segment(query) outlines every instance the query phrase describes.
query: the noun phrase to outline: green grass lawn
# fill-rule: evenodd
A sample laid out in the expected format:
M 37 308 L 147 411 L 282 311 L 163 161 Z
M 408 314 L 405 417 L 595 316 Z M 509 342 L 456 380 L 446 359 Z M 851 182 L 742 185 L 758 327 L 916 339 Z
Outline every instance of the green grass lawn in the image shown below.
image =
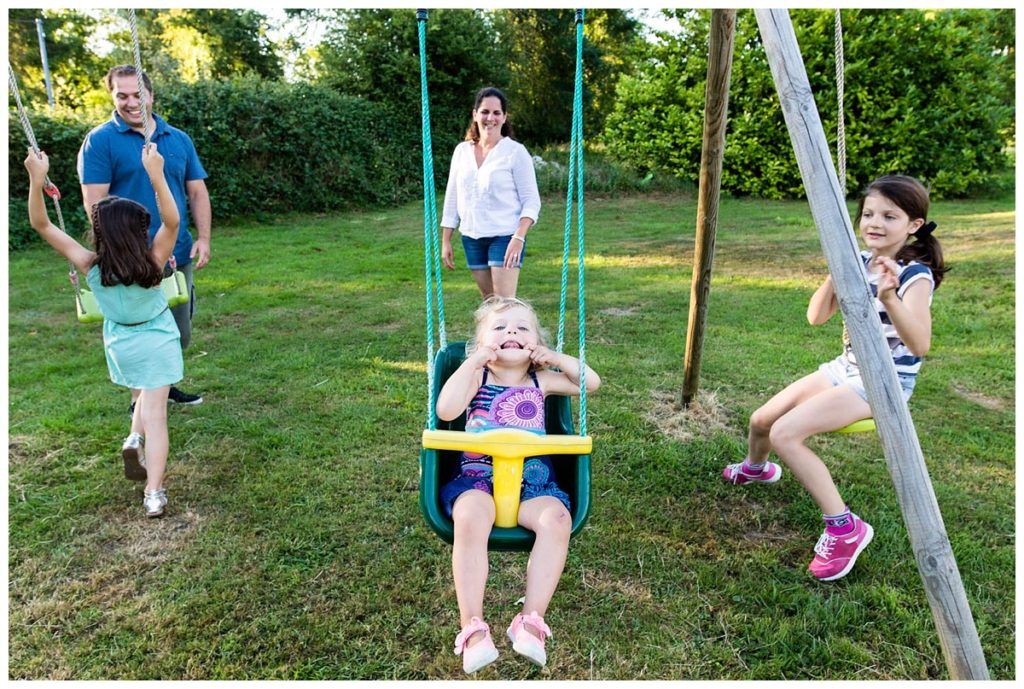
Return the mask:
M 419 440 L 426 408 L 422 208 L 415 203 L 392 211 L 278 218 L 215 228 L 212 262 L 196 275 L 200 296 L 183 388 L 205 395 L 201 407 L 170 409 L 169 510 L 162 521 L 143 518 L 140 485 L 123 479 L 118 447 L 128 430 L 127 394 L 108 381 L 98 326 L 77 325 L 63 260 L 42 247 L 9 256 L 9 674 L 12 678 L 127 679 L 433 679 L 462 677 L 460 660 L 451 653 L 458 622 L 448 547 L 423 524 L 417 501 Z M 605 384 L 588 402 L 594 469 L 590 521 L 571 546 L 567 567 L 546 619 L 553 630 L 547 669 L 537 670 L 497 638 L 502 658 L 479 675 L 485 679 L 921 679 L 949 677 L 877 436 L 831 436 L 813 440 L 848 502 L 875 527 L 875 539 L 850 575 L 835 583 L 818 583 L 805 570 L 821 526 L 814 502 L 788 474 L 780 484 L 737 489 L 720 480 L 722 465 L 743 458 L 747 416 L 769 395 L 840 351 L 840 322 L 812 329 L 804 320 L 805 303 L 827 270 L 806 203 L 726 199 L 722 208 L 697 410 L 685 415 L 674 404 L 681 382 L 696 210 L 692 197 L 628 196 L 587 201 L 588 359 Z M 993 679 L 1015 677 L 1014 362 L 1014 209 L 1012 193 L 994 200 L 935 202 L 932 212 L 952 270 L 934 300 L 934 339 L 910 407 Z M 546 199 L 541 224 L 532 231 L 520 295 L 533 301 L 549 331 L 557 327 L 564 197 Z M 486 602 L 488 620 L 500 638 L 524 590 L 525 554 L 494 553 Z M 478 297 L 467 270 L 444 274 L 449 340 L 465 339 Z

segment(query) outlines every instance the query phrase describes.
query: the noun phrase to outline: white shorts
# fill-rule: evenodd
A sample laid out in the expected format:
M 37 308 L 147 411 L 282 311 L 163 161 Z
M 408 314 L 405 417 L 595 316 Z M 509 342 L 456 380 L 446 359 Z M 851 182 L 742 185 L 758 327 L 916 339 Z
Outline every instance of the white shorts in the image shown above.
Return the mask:
M 867 402 L 867 397 L 859 367 L 849 362 L 843 354 L 835 359 L 820 365 L 818 370 L 825 374 L 829 379 L 833 386 L 848 385 L 863 399 Z M 897 374 L 905 402 L 909 400 L 913 392 L 916 382 L 916 376 Z

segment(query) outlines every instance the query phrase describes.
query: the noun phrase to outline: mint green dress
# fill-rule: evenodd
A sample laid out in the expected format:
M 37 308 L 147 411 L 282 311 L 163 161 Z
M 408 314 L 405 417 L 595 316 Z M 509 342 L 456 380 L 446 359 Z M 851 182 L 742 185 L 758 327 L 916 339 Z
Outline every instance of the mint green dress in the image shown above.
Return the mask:
M 104 318 L 103 329 L 104 347 L 111 380 L 118 385 L 145 390 L 171 385 L 183 379 L 183 361 L 180 343 L 180 333 L 161 287 L 145 288 L 138 285 L 116 285 L 108 287 L 102 285 L 98 265 L 94 265 L 86 274 L 86 282 L 93 293 Z

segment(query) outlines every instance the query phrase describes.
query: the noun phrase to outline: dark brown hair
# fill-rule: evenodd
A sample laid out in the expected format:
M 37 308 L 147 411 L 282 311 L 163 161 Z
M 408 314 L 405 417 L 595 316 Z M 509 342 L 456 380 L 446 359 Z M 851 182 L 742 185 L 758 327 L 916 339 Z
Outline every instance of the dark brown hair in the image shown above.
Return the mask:
M 115 196 L 107 196 L 92 206 L 91 217 L 91 239 L 97 256 L 94 264 L 100 267 L 101 283 L 105 286 L 137 284 L 146 288 L 159 286 L 163 276 L 163 267 L 156 264 L 150 253 L 149 242 L 150 213 L 145 207 L 135 201 Z
M 114 79 L 118 77 L 129 76 L 137 79 L 137 72 L 134 65 L 126 64 L 112 67 L 105 76 L 105 82 L 108 92 L 113 92 L 114 88 Z M 145 88 L 153 95 L 153 88 L 148 76 L 143 70 L 142 78 Z
M 930 204 L 928 190 L 915 178 L 902 175 L 886 175 L 877 179 L 865 188 L 858 203 L 857 218 L 861 218 L 866 197 L 873 193 L 886 198 L 906 213 L 911 221 L 921 219 L 925 225 Z M 949 269 L 944 262 L 940 242 L 929 232 L 921 232 L 922 236 L 912 235 L 915 241 L 906 243 L 897 253 L 894 259 L 905 264 L 913 260 L 926 265 L 931 269 L 936 290 Z
M 513 137 L 513 129 L 507 117 L 508 103 L 506 96 L 502 91 L 495 87 L 484 87 L 477 92 L 474 101 L 473 110 L 475 111 L 479 109 L 482 100 L 489 97 L 494 97 L 498 98 L 501 104 L 502 111 L 506 114 L 506 119 L 502 126 L 501 133 L 502 136 Z M 475 120 L 471 117 L 470 123 L 465 135 L 465 140 L 477 143 L 481 137 Z

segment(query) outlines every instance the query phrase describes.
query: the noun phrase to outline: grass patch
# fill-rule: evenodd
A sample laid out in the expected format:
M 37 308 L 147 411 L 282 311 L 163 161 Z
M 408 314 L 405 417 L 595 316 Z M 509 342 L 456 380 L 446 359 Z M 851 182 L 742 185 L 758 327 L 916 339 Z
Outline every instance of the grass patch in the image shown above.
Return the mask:
M 9 255 L 9 676 L 13 679 L 441 679 L 462 677 L 460 661 L 450 652 L 458 621 L 447 547 L 426 528 L 417 505 L 417 457 L 426 404 L 422 212 L 416 204 L 388 211 L 279 217 L 215 228 L 213 263 L 197 274 L 198 308 L 183 387 L 205 394 L 201 407 L 170 410 L 169 514 L 157 522 L 142 517 L 141 488 L 120 477 L 119 443 L 128 430 L 127 396 L 107 379 L 98 328 L 78 325 L 60 258 L 40 247 Z M 547 669 L 537 671 L 499 640 L 503 658 L 481 675 L 485 679 L 936 679 L 948 675 L 878 439 L 872 435 L 815 439 L 845 497 L 876 527 L 875 540 L 850 576 L 831 584 L 818 583 L 805 572 L 821 522 L 813 501 L 791 478 L 761 490 L 737 490 L 721 481 L 720 468 L 742 456 L 748 414 L 781 386 L 837 354 L 841 324 L 811 328 L 803 318 L 807 301 L 826 265 L 805 203 L 726 199 L 722 204 L 697 414 L 678 409 L 696 212 L 693 194 L 596 197 L 587 204 L 588 358 L 606 383 L 589 403 L 589 429 L 595 440 L 592 515 L 574 544 L 547 619 L 554 631 Z M 1014 384 L 1014 205 L 1009 194 L 975 201 L 938 201 L 932 209 L 952 271 L 934 298 L 934 341 L 910 406 L 993 678 L 1015 677 Z M 520 288 L 552 331 L 557 325 L 564 199 L 547 196 Z M 524 585 L 525 555 L 492 553 L 486 613 L 499 634 L 513 615 Z M 448 338 L 466 338 L 478 293 L 465 268 L 445 275 Z

